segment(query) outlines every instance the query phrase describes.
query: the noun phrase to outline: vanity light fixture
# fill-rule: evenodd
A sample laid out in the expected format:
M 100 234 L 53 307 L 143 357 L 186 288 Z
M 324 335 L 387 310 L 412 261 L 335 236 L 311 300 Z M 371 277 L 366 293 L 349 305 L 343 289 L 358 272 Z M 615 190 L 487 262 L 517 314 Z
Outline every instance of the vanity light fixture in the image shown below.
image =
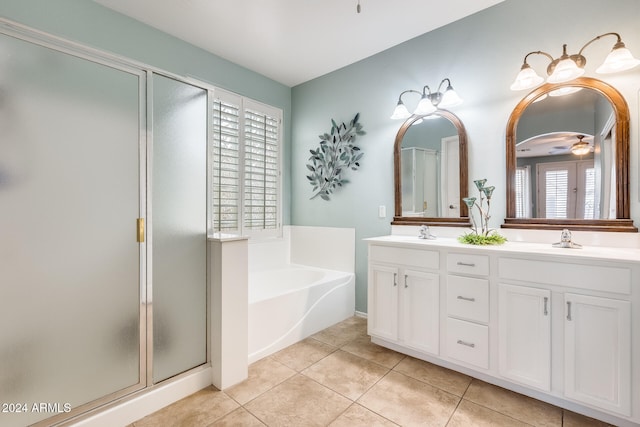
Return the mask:
M 587 61 L 585 57 L 582 53 L 587 46 L 605 36 L 617 36 L 617 41 L 601 66 L 596 69 L 596 72 L 602 74 L 618 72 L 628 70 L 640 64 L 640 60 L 634 58 L 621 39 L 621 37 L 618 33 L 610 32 L 598 36 L 589 41 L 581 48 L 577 54 L 567 55 L 567 45 L 563 44 L 563 54 L 558 58 L 554 58 L 548 53 L 541 51 L 537 51 L 529 52 L 524 58 L 524 62 L 518 75 L 510 88 L 515 91 L 520 90 L 530 89 L 542 83 L 545 80 L 537 74 L 528 64 L 527 59 L 530 55 L 545 55 L 550 61 L 547 67 L 547 83 L 562 83 L 570 81 L 584 74 L 584 67 Z
M 411 89 L 403 91 L 399 96 L 397 105 L 390 119 L 400 119 L 404 120 L 408 118 L 412 115 L 428 115 L 433 113 L 439 108 L 449 108 L 460 104 L 464 101 L 458 95 L 452 87 L 450 79 L 444 78 L 440 83 L 436 91 L 432 92 L 428 85 L 423 86 L 422 92 Z M 422 96 L 413 113 L 409 112 L 402 100 L 402 96 L 407 93 L 416 93 Z M 441 90 L 445 81 L 447 85 L 443 92 Z

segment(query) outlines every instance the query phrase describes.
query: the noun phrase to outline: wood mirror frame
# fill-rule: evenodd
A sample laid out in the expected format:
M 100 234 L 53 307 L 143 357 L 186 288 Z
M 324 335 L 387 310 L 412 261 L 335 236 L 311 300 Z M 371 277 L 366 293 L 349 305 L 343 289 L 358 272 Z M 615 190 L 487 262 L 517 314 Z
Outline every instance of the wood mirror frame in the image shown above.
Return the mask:
M 558 84 L 546 84 L 532 91 L 520 101 L 514 109 L 508 121 L 506 132 L 506 217 L 502 228 L 539 229 L 560 229 L 625 232 L 638 232 L 630 217 L 629 190 L 629 125 L 630 115 L 627 103 L 622 95 L 612 86 L 598 79 L 582 77 L 568 83 Z M 568 86 L 586 88 L 596 91 L 603 96 L 610 102 L 615 115 L 616 151 L 615 165 L 616 169 L 616 219 L 596 219 L 592 220 L 576 219 L 516 218 L 515 178 L 516 170 L 516 129 L 520 118 L 528 106 L 540 97 L 559 88 Z
M 438 110 L 431 115 L 437 115 L 447 119 L 454 125 L 458 132 L 459 146 L 460 212 L 460 217 L 402 217 L 402 210 L 401 147 L 405 132 L 418 120 L 424 117 L 420 115 L 410 117 L 403 123 L 396 136 L 394 146 L 394 173 L 395 195 L 395 205 L 393 225 L 421 225 L 425 224 L 437 226 L 451 226 L 470 227 L 471 225 L 468 215 L 468 207 L 461 199 L 468 196 L 468 178 L 467 174 L 468 166 L 467 134 L 463 124 L 457 116 L 449 111 L 445 110 Z

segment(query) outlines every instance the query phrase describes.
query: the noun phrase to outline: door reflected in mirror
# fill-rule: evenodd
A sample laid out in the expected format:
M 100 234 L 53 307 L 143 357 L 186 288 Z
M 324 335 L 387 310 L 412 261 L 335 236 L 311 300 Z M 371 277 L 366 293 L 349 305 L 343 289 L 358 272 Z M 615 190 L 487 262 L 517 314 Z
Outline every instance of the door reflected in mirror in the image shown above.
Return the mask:
M 548 96 L 529 105 L 519 119 L 516 134 L 516 169 L 515 182 L 516 218 L 575 219 L 616 219 L 615 162 L 615 114 L 611 104 L 600 92 L 585 88 L 570 94 L 562 96 Z

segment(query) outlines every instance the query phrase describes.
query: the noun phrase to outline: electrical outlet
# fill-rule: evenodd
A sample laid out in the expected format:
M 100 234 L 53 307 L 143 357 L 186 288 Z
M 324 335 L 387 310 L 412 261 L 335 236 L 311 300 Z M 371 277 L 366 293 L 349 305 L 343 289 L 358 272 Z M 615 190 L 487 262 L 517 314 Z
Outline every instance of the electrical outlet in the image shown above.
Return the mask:
M 386 206 L 384 205 L 380 205 L 378 208 L 378 214 L 379 218 L 386 218 Z

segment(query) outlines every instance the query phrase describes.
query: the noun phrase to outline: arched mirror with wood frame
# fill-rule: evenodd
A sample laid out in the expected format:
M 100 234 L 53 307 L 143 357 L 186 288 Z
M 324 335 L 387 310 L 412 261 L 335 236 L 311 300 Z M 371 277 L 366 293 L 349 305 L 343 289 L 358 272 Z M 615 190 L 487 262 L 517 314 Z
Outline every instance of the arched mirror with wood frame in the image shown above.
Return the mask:
M 405 225 L 470 226 L 467 206 L 461 200 L 468 195 L 468 178 L 467 174 L 468 164 L 467 135 L 463 124 L 456 115 L 446 110 L 439 110 L 427 116 L 416 115 L 409 118 L 402 124 L 396 136 L 394 146 L 394 176 L 395 196 L 394 225 Z
M 637 232 L 630 217 L 629 190 L 629 109 L 624 97 L 612 86 L 600 80 L 582 77 L 564 84 L 546 84 L 532 91 L 517 104 L 508 121 L 506 132 L 506 216 L 503 228 L 588 230 L 597 231 Z M 586 146 L 586 150 L 578 150 L 578 143 Z

